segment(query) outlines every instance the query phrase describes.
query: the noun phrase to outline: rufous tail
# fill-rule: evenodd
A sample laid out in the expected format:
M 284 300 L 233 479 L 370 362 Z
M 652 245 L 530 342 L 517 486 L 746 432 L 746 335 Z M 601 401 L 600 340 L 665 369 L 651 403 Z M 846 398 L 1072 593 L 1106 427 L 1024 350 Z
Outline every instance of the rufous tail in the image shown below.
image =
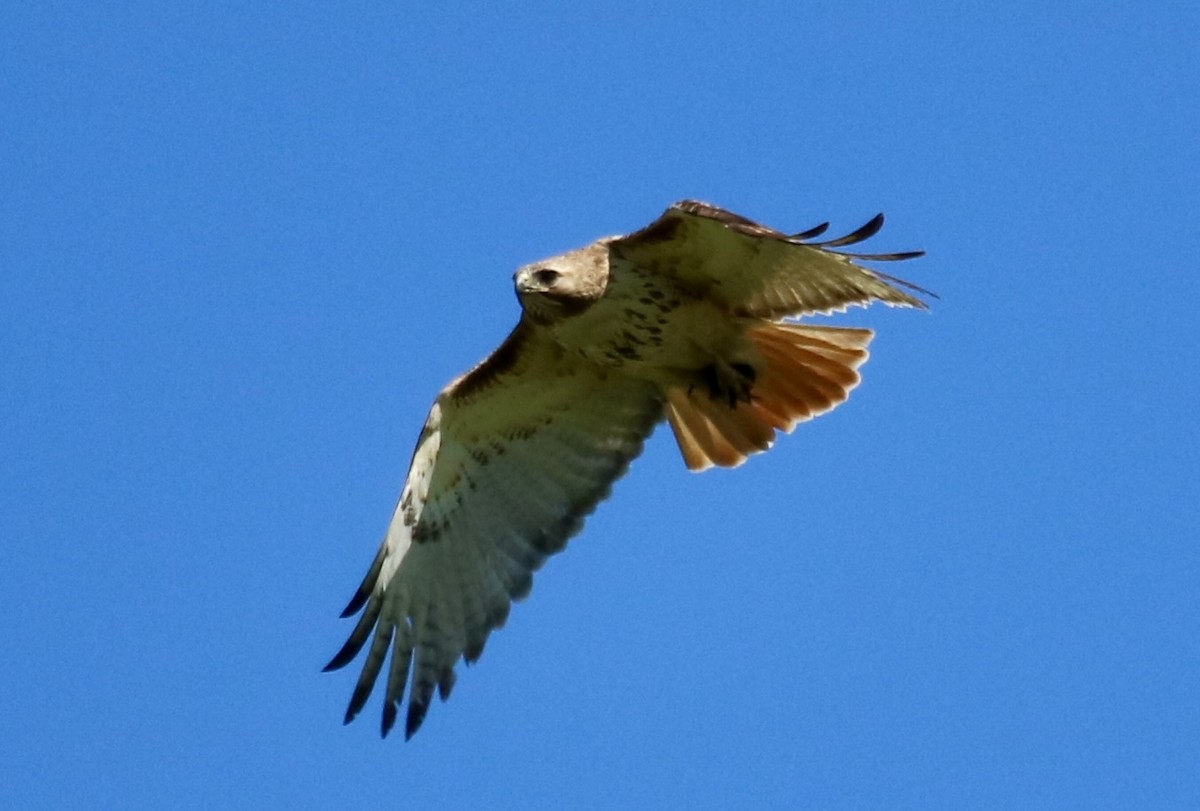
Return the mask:
M 828 411 L 845 400 L 861 378 L 856 370 L 869 356 L 866 348 L 873 337 L 872 330 L 768 322 L 748 329 L 748 335 L 762 357 L 763 365 L 757 370 L 748 401 L 730 402 L 695 388 L 674 388 L 667 391 L 666 413 L 687 467 L 695 472 L 712 466 L 733 467 L 742 464 L 750 455 L 769 449 L 778 431 L 790 432 L 796 424 Z

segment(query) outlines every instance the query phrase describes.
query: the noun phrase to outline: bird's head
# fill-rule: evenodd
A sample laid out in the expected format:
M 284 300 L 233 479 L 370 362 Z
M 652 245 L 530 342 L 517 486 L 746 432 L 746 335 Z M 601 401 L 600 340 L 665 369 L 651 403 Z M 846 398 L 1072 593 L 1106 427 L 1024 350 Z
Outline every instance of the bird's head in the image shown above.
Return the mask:
M 591 246 L 520 267 L 514 275 L 515 290 L 525 312 L 535 322 L 546 324 L 581 313 L 602 296 L 608 281 L 609 263 L 607 244 L 597 243 Z

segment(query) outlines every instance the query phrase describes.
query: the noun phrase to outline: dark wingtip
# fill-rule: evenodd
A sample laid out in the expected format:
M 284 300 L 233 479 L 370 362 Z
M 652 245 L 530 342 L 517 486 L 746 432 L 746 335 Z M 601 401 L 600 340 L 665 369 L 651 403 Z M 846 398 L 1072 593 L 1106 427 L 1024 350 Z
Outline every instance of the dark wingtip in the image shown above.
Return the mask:
M 884 222 L 884 213 L 879 213 L 868 222 L 848 235 L 834 239 L 810 244 L 814 246 L 827 248 L 853 244 L 864 241 L 875 235 L 882 229 Z
M 830 226 L 829 222 L 823 222 L 807 230 L 795 234 L 789 235 L 789 240 L 794 241 L 802 241 L 814 238 L 821 235 L 827 231 Z
M 932 291 L 908 281 L 874 269 L 871 271 L 879 277 L 918 293 L 929 296 L 932 298 L 940 300 L 940 296 Z
M 354 720 L 365 705 L 374 686 L 373 681 L 364 683 L 361 680 L 356 686 L 353 692 L 344 717 L 344 724 L 349 724 Z
M 360 588 L 339 615 L 339 618 L 345 619 L 351 617 L 359 611 L 365 603 L 369 595 L 369 591 Z
M 397 716 L 397 711 L 396 704 L 391 701 L 387 701 L 384 705 L 381 723 L 381 738 L 386 738 L 394 726 Z
M 921 257 L 925 255 L 925 251 L 917 250 L 919 251 L 909 251 L 886 253 L 865 253 L 838 251 L 831 252 L 854 259 L 870 261 L 902 261 Z
M 429 705 L 410 700 L 406 719 L 405 732 L 405 740 L 408 741 L 419 729 L 423 721 Z
M 456 682 L 456 674 L 453 667 L 448 667 L 442 673 L 438 685 L 438 692 L 440 699 L 444 702 L 449 698 Z
M 366 642 L 376 624 L 382 608 L 382 601 L 377 600 L 370 603 L 346 642 L 325 667 L 322 671 L 327 672 L 343 667 L 355 658 Z
M 486 637 L 471 644 L 464 650 L 463 655 L 464 662 L 468 665 L 474 664 L 482 655 L 486 644 Z
M 340 618 L 347 618 L 355 614 L 365 605 L 373 590 L 381 570 L 386 553 L 387 547 L 385 542 L 379 549 L 366 575 L 344 610 L 340 614 Z
M 353 643 L 355 642 L 351 640 L 346 643 L 330 661 L 322 668 L 322 672 L 331 672 L 343 668 L 354 659 L 361 646 Z

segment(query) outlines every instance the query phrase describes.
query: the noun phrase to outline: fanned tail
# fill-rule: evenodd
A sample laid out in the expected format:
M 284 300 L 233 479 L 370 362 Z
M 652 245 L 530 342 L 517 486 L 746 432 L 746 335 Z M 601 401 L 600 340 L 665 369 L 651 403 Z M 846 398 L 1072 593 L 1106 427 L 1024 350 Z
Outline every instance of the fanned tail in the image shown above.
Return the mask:
M 749 399 L 734 403 L 684 388 L 674 388 L 667 391 L 666 413 L 687 467 L 695 472 L 713 466 L 732 467 L 742 464 L 750 455 L 767 450 L 775 439 L 776 431 L 790 432 L 797 424 L 827 411 L 844 401 L 861 379 L 856 369 L 868 358 L 867 346 L 873 337 L 872 330 L 779 323 L 752 326 L 747 333 L 763 359 L 763 367 L 756 372 Z

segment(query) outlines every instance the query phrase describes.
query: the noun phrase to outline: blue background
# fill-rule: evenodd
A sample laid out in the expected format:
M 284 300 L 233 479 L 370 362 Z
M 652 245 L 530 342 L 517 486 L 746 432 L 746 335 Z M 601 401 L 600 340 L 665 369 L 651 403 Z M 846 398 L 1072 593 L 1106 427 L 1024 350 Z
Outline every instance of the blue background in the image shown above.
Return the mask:
M 1196 314 L 1200 204 L 1200 8 L 1194 3 L 535 3 L 452 5 L 8 2 L 0 13 L 0 750 L 2 807 L 636 807 L 1200 807 L 1200 472 Z M 519 316 L 509 277 L 517 265 L 645 224 L 678 197 L 698 197 L 793 231 L 829 218 L 844 233 L 882 209 L 890 216 L 877 248 L 930 251 L 897 271 L 942 295 L 931 314 L 877 308 L 837 319 L 880 331 L 853 399 L 738 470 L 688 475 L 664 430 L 568 549 L 537 576 L 534 590 L 412 742 L 377 738 L 378 696 L 351 728 L 339 724 L 355 673 L 319 673 L 351 627 L 336 618 L 375 552 L 433 394 L 498 344 Z

